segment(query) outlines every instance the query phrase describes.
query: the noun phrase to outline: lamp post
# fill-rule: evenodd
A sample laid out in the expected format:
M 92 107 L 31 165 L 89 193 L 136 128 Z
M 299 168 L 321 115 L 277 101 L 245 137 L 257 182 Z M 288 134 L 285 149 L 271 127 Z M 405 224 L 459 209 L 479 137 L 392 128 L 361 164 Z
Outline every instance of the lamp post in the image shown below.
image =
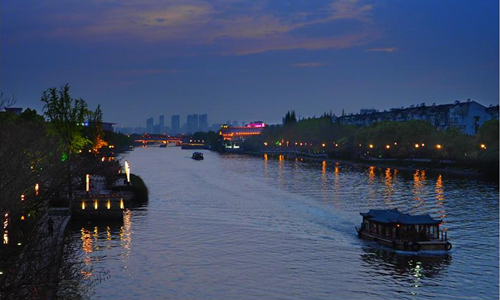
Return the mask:
M 126 159 L 125 164 L 125 168 L 127 183 L 127 185 L 130 185 L 130 167 L 128 162 Z

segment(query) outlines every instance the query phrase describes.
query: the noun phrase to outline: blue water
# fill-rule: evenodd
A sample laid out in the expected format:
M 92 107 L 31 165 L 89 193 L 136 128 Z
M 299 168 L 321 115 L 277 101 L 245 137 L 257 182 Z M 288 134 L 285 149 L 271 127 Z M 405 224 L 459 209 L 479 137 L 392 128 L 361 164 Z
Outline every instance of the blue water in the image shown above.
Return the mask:
M 392 169 L 358 166 L 332 162 L 309 162 L 278 157 L 227 155 L 204 151 L 205 161 L 190 160 L 193 151 L 170 148 L 139 148 L 125 155 L 134 173 L 142 177 L 150 189 L 150 200 L 147 205 L 127 211 L 124 224 L 87 224 L 74 227 L 69 234 L 73 244 L 83 249 L 81 258 L 89 269 L 89 281 L 108 271 L 109 279 L 93 285 L 92 299 L 441 299 L 496 299 L 499 295 L 499 209 L 497 184 L 442 174 L 429 174 L 424 171 L 404 172 Z M 445 221 L 442 228 L 447 230 L 454 247 L 449 255 L 414 255 L 394 251 L 357 238 L 355 227 L 362 221 L 359 212 L 373 208 L 395 208 L 412 213 L 428 213 Z

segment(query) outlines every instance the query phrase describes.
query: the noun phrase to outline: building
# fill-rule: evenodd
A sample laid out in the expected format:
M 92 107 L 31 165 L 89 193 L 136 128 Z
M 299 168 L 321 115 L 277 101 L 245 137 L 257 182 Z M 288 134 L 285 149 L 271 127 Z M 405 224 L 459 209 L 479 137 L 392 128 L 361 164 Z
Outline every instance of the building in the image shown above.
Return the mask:
M 197 114 L 187 115 L 187 121 L 186 125 L 187 133 L 194 133 L 197 131 L 199 131 L 199 117 Z
M 251 136 L 260 135 L 264 129 L 266 125 L 265 123 L 258 121 L 260 122 L 253 122 L 243 127 L 239 127 L 230 126 L 225 124 L 220 128 L 219 135 L 222 136 L 222 141 L 224 148 L 228 151 L 239 151 L 241 143 L 245 142 L 245 139 Z
M 160 115 L 159 118 L 159 133 L 162 134 L 160 133 L 164 133 L 166 132 L 165 123 L 165 119 L 164 115 Z
M 23 109 L 24 108 L 10 107 L 6 107 L 5 110 L 6 112 L 15 113 L 15 114 L 20 115 L 22 113 Z
M 415 105 L 405 108 L 394 108 L 387 111 L 380 112 L 374 109 L 362 109 L 359 114 L 342 115 L 341 117 L 332 116 L 332 121 L 348 125 L 365 126 L 384 121 L 394 121 L 399 122 L 403 121 L 418 120 L 427 121 L 432 125 L 439 129 L 446 129 L 450 127 L 455 127 L 459 129 L 464 133 L 471 135 L 475 135 L 483 123 L 491 119 L 498 118 L 498 105 L 487 108 L 477 102 L 468 100 L 467 102 L 462 102 L 456 101 L 452 104 L 435 105 L 427 106 L 423 103 L 419 105 Z
M 202 131 L 208 131 L 209 129 L 208 121 L 208 117 L 207 114 L 202 114 L 200 115 L 199 116 L 199 130 Z
M 148 118 L 146 122 L 146 131 L 149 133 L 153 133 L 154 127 L 154 122 L 153 117 L 149 118 Z
M 171 118 L 171 134 L 175 135 L 180 133 L 180 116 L 178 115 L 172 115 Z

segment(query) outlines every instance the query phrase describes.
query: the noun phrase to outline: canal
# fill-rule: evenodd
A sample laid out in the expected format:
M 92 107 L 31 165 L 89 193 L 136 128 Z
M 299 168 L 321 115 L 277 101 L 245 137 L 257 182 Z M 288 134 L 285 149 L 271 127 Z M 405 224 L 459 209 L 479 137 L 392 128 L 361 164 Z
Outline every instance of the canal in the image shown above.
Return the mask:
M 499 289 L 499 209 L 497 184 L 423 171 L 405 172 L 393 169 L 359 166 L 333 162 L 290 160 L 280 157 L 224 155 L 204 150 L 205 161 L 195 161 L 190 158 L 193 151 L 170 148 L 149 147 L 136 149 L 124 156 L 131 164 L 132 172 L 142 177 L 150 190 L 150 202 L 126 212 L 123 224 L 82 224 L 71 227 L 68 234 L 71 244 L 80 250 L 86 278 L 93 281 L 91 299 L 390 299 L 497 299 Z M 365 212 L 372 208 L 395 208 L 412 213 L 427 213 L 444 220 L 441 229 L 446 229 L 454 247 L 449 255 L 429 256 L 404 255 L 357 238 L 355 227 L 362 221 L 359 212 Z

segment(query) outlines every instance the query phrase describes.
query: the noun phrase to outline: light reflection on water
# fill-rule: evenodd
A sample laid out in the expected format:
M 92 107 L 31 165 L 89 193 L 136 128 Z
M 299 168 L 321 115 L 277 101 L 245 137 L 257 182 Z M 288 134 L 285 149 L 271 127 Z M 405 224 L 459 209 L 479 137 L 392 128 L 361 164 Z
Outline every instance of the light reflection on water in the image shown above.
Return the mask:
M 82 259 L 96 270 L 109 269 L 111 277 L 96 286 L 95 299 L 328 299 L 336 298 L 363 299 L 498 298 L 498 185 L 472 180 L 427 173 L 423 170 L 412 172 L 401 172 L 394 168 L 365 167 L 327 161 L 310 162 L 279 156 L 266 155 L 255 157 L 240 155 L 222 155 L 206 151 L 204 162 L 190 160 L 193 151 L 184 151 L 177 148 L 139 148 L 126 156 L 136 173 L 144 179 L 150 190 L 150 200 L 147 206 L 126 212 L 123 224 L 84 225 L 70 232 L 80 242 L 86 256 Z M 435 256 L 407 255 L 358 239 L 354 228 L 362 221 L 358 213 L 373 208 L 397 208 L 405 212 L 426 213 L 444 220 L 443 228 L 448 229 L 454 248 L 451 254 Z

